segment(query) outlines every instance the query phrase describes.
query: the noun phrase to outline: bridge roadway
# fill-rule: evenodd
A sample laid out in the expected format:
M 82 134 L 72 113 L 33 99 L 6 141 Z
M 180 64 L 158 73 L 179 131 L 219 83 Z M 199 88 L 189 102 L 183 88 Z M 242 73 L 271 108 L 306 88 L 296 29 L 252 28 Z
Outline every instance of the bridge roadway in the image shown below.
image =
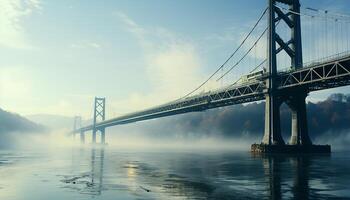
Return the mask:
M 214 108 L 263 100 L 268 92 L 264 81 L 269 77 L 266 74 L 258 79 L 226 87 L 174 101 L 148 109 L 141 111 L 128 114 L 100 122 L 96 123 L 95 129 L 99 129 L 117 125 L 126 124 L 151 119 L 174 115 L 184 113 L 202 111 L 213 108 Z M 306 65 L 302 68 L 295 70 L 283 71 L 278 73 L 276 78 L 278 87 L 278 92 L 287 92 L 302 88 L 308 92 L 350 85 L 350 53 L 347 52 L 325 60 L 321 62 L 316 62 Z M 74 133 L 78 133 L 93 130 L 94 126 L 92 124 L 73 131 Z

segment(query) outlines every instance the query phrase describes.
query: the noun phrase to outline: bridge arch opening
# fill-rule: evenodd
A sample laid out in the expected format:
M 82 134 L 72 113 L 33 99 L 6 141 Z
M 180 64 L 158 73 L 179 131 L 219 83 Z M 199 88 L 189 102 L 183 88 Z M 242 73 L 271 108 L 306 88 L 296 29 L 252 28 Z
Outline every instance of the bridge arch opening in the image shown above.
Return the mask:
M 286 144 L 289 144 L 291 135 L 291 122 L 292 116 L 291 118 L 292 113 L 291 109 L 286 102 L 283 102 L 280 107 L 281 125 L 281 136 L 283 140 L 284 140 Z

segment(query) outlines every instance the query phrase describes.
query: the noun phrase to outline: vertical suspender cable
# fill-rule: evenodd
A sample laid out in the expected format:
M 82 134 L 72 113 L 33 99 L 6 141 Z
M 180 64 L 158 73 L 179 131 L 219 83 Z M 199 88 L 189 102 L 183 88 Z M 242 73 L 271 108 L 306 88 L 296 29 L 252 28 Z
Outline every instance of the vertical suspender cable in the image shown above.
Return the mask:
M 329 11 L 325 10 L 325 31 L 326 43 L 326 47 L 325 51 L 326 53 L 324 54 L 328 55 L 328 21 L 327 12 Z
M 316 45 L 317 43 L 317 38 L 315 28 L 317 22 L 315 18 L 316 17 L 312 17 L 313 21 L 311 25 L 312 27 L 312 35 L 314 36 L 313 45 L 313 50 L 315 55 L 315 59 L 318 59 L 318 54 Z
M 338 27 L 338 19 L 335 19 L 335 27 L 334 31 L 335 29 L 334 36 L 335 34 L 334 38 L 336 46 L 336 54 L 340 53 L 339 52 L 339 47 L 338 49 L 339 43 L 338 45 L 339 41 L 338 43 L 339 39 L 339 37 L 338 32 L 339 34 Z
M 350 31 L 350 21 L 347 21 L 346 25 L 347 23 L 347 31 L 345 31 L 349 34 L 347 36 L 346 34 L 347 42 L 347 51 L 350 51 L 349 47 L 349 43 Z
M 349 46 L 350 32 L 350 21 L 347 21 L 347 31 L 348 35 L 346 35 L 347 41 L 347 51 L 350 51 Z
M 343 25 L 344 21 L 342 20 L 341 19 L 340 24 L 341 35 L 340 38 L 342 42 L 344 38 L 344 36 L 343 33 L 344 35 L 343 30 Z M 344 43 L 344 42 L 339 43 L 341 44 L 341 52 L 344 52 L 344 48 L 345 50 L 344 45 L 345 47 Z

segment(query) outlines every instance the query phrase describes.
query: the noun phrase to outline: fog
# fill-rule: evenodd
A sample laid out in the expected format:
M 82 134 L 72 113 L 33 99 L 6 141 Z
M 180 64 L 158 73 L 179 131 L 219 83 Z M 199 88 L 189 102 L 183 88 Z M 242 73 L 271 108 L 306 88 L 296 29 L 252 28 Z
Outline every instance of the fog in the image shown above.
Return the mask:
M 262 140 L 264 125 L 264 102 L 259 102 L 243 105 L 238 105 L 210 110 L 203 112 L 191 113 L 140 122 L 131 124 L 112 127 L 106 129 L 106 141 L 110 147 L 120 148 L 163 149 L 175 150 L 202 149 L 214 150 L 218 149 L 249 150 L 250 144 L 254 143 L 258 143 Z M 331 144 L 333 149 L 346 149 L 350 141 L 350 99 L 348 95 L 340 94 L 333 94 L 326 100 L 315 103 L 307 103 L 309 132 L 314 143 L 319 144 Z M 1 133 L 2 138 L 0 144 L 1 148 L 8 148 L 12 147 L 23 148 L 56 148 L 80 145 L 78 134 L 74 139 L 69 133 L 71 125 L 60 128 L 45 129 L 45 131 L 19 131 L 5 132 Z M 289 142 L 291 123 L 291 115 L 288 106 L 283 104 L 281 107 L 281 123 L 282 132 L 285 142 Z M 86 143 L 91 143 L 91 132 L 86 132 Z M 39 127 L 30 123 L 25 120 L 25 124 L 30 124 L 30 127 Z M 99 133 L 97 139 L 99 142 Z
M 172 143 L 178 141 L 185 143 L 195 144 L 200 141 L 216 141 L 210 144 L 213 145 L 222 146 L 220 142 L 233 146 L 243 146 L 248 150 L 251 143 L 259 143 L 262 139 L 264 127 L 264 112 L 265 106 L 264 102 L 258 102 L 245 105 L 238 105 L 210 110 L 203 112 L 185 114 L 176 116 L 140 122 L 134 124 L 112 127 L 107 129 L 107 135 L 116 139 L 128 141 L 128 138 L 134 138 L 130 140 L 152 141 L 163 140 Z M 333 145 L 333 149 L 342 149 L 346 148 L 350 141 L 349 131 L 350 129 L 350 99 L 348 95 L 340 94 L 334 94 L 325 100 L 316 103 L 308 102 L 307 106 L 308 114 L 309 135 L 316 144 L 329 144 Z M 289 141 L 291 129 L 291 114 L 287 105 L 283 104 L 281 107 L 281 129 L 285 142 Z

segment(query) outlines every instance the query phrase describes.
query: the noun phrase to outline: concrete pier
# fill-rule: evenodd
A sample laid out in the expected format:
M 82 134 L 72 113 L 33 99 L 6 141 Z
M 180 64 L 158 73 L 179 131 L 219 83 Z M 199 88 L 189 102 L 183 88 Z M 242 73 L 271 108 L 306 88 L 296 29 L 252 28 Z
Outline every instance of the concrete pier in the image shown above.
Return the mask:
M 103 128 L 104 129 L 100 130 L 101 134 L 101 144 L 103 144 L 104 146 L 105 142 L 105 129 Z
M 80 133 L 80 140 L 81 144 L 85 144 L 85 134 L 82 130 Z

